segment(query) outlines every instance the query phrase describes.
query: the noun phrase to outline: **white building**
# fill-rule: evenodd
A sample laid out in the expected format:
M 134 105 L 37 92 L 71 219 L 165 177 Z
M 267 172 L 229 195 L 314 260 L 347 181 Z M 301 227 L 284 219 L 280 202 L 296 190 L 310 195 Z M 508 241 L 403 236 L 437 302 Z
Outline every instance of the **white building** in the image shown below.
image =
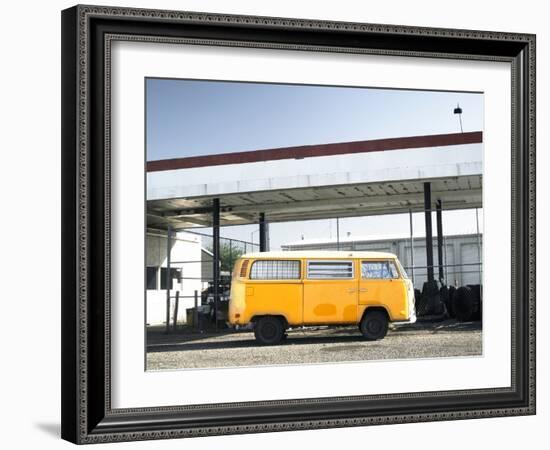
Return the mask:
M 426 255 L 426 242 L 425 237 L 413 237 L 413 252 L 411 256 L 411 242 L 409 236 L 397 235 L 387 236 L 349 236 L 338 239 L 307 239 L 281 245 L 282 250 L 356 250 L 381 251 L 395 253 L 408 273 L 409 277 L 414 280 L 415 288 L 422 289 L 422 285 L 427 278 Z M 459 286 L 470 284 L 480 284 L 482 266 L 480 262 L 480 249 L 482 245 L 482 236 L 477 234 L 444 235 L 443 256 L 443 267 L 445 284 Z M 433 245 L 434 263 L 434 277 L 438 279 L 437 239 L 434 235 Z
M 171 324 L 173 321 L 176 302 L 174 298 L 179 291 L 178 310 L 177 319 L 179 323 L 186 323 L 186 309 L 194 307 L 194 292 L 198 291 L 198 300 L 200 305 L 200 293 L 203 287 L 202 278 L 202 256 L 201 237 L 195 234 L 183 232 L 174 233 L 171 242 L 171 260 L 170 265 L 171 269 L 170 304 L 169 310 Z M 146 236 L 146 324 L 155 325 L 166 323 L 167 298 L 167 236 L 160 233 L 148 232 Z

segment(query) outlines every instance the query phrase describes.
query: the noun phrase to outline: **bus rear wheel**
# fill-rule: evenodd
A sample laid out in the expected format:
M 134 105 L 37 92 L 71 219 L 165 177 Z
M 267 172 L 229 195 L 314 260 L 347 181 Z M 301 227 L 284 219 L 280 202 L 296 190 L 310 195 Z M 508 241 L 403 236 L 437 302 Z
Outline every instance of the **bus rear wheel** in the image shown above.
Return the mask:
M 257 342 L 263 345 L 275 345 L 281 342 L 284 336 L 285 328 L 281 319 L 273 316 L 263 316 L 256 321 L 254 328 L 254 334 Z
M 362 319 L 359 327 L 361 332 L 363 336 L 366 340 L 377 340 L 382 339 L 386 336 L 388 328 L 388 319 L 386 314 L 381 311 L 376 310 L 374 311 L 369 311 L 365 313 Z

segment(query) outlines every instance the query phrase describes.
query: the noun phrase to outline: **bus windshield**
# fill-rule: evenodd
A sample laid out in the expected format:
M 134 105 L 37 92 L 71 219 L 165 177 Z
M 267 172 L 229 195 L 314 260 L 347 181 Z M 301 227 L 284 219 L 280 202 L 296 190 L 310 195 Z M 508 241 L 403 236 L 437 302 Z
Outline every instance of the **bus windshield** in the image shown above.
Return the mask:
M 397 264 L 401 273 L 402 273 L 403 278 L 409 278 L 407 273 L 404 268 L 401 264 L 399 260 L 397 258 L 395 261 Z

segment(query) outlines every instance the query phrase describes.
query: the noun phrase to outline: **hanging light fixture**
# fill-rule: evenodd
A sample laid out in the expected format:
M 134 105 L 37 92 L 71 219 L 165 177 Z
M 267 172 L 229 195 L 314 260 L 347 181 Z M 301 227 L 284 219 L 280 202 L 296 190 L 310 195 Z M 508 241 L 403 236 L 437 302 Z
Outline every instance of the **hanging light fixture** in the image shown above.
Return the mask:
M 458 114 L 459 118 L 460 127 L 461 133 L 463 133 L 463 129 L 461 117 L 462 113 L 463 112 L 458 103 L 456 109 L 455 107 L 453 113 L 456 114 Z

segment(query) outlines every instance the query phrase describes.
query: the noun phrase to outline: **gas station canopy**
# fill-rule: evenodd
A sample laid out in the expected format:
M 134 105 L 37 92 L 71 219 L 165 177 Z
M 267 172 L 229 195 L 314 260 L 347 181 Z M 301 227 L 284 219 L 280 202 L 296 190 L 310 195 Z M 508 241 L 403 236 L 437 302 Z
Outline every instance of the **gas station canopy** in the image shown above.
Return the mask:
M 430 182 L 432 203 L 440 201 L 445 210 L 482 207 L 482 166 L 483 148 L 481 132 L 408 137 L 273 149 L 183 158 L 147 162 L 147 224 L 149 228 L 177 230 L 197 226 L 212 226 L 212 201 L 219 199 L 219 220 L 221 226 L 257 223 L 261 212 L 267 222 L 290 221 L 403 213 L 425 210 L 424 184 Z

